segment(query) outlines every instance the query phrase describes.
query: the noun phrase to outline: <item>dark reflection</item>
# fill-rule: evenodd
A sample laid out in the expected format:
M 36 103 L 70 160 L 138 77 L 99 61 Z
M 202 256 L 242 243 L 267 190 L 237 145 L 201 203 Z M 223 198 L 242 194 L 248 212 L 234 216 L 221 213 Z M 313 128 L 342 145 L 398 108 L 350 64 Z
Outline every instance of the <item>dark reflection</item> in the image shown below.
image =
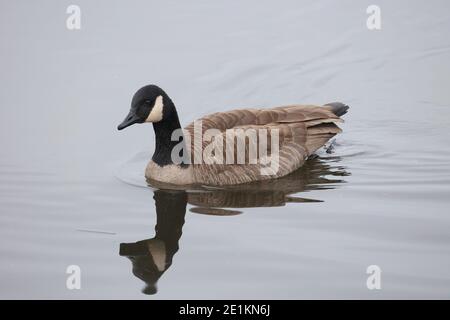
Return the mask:
M 215 188 L 211 188 L 198 191 L 193 190 L 188 193 L 188 202 L 195 207 L 190 209 L 191 212 L 216 215 L 232 215 L 240 213 L 240 211 L 223 209 L 227 208 L 271 207 L 282 206 L 290 202 L 302 203 L 309 202 L 322 202 L 322 200 L 303 197 L 294 194 L 315 190 L 335 189 L 336 185 L 345 182 L 342 177 L 349 175 L 342 167 L 333 167 L 317 158 L 307 161 L 303 167 L 287 176 L 279 179 L 262 181 L 241 185 L 228 187 L 225 189 Z
M 156 283 L 163 273 L 171 266 L 173 257 L 179 248 L 178 243 L 181 237 L 185 218 L 187 202 L 192 205 L 191 212 L 210 215 L 232 216 L 241 213 L 240 208 L 282 206 L 289 202 L 301 203 L 322 202 L 322 200 L 299 196 L 298 193 L 316 190 L 334 189 L 339 184 L 344 182 L 343 177 L 349 175 L 343 167 L 333 166 L 317 158 L 308 161 L 301 169 L 283 178 L 224 188 L 198 188 L 187 190 L 176 190 L 174 186 L 163 185 L 150 182 L 151 186 L 159 188 L 154 193 L 157 221 L 155 228 L 156 233 L 153 238 L 139 241 L 134 243 L 121 243 L 120 248 L 120 255 L 128 257 L 132 263 L 132 271 L 134 275 L 145 282 L 147 286 L 142 290 L 146 294 L 155 294 L 157 290 Z M 333 164 L 337 162 L 335 157 Z
M 121 243 L 119 255 L 128 257 L 132 263 L 132 273 L 147 284 L 142 293 L 149 294 L 155 294 L 157 291 L 156 283 L 163 273 L 170 267 L 174 255 L 179 249 L 178 243 L 181 236 L 185 218 L 187 199 L 187 193 L 183 191 L 178 191 L 156 190 L 154 196 L 157 218 L 157 222 L 155 228 L 156 233 L 154 238 L 139 241 L 135 243 Z

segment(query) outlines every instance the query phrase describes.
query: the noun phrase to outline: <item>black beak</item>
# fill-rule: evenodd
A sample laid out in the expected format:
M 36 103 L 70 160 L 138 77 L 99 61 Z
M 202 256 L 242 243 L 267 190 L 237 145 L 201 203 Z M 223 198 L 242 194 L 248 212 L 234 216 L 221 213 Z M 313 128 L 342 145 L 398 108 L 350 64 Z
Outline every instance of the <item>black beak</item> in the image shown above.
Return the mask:
M 121 130 L 133 124 L 141 122 L 140 121 L 140 119 L 132 110 L 125 119 L 118 127 L 118 130 Z

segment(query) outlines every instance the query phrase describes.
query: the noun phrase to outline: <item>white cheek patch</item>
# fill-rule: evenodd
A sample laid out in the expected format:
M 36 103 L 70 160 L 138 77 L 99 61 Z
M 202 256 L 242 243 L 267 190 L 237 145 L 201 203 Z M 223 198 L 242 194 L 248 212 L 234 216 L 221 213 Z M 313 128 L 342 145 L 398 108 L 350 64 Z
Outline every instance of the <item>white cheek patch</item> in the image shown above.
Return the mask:
M 163 116 L 163 106 L 164 108 L 163 102 L 163 98 L 161 95 L 156 98 L 155 103 L 152 110 L 146 120 L 146 122 L 157 122 L 162 120 Z
M 156 266 L 159 271 L 164 271 L 166 268 L 166 249 L 164 241 L 153 239 L 148 242 L 148 247 L 149 251 L 153 258 L 153 260 Z

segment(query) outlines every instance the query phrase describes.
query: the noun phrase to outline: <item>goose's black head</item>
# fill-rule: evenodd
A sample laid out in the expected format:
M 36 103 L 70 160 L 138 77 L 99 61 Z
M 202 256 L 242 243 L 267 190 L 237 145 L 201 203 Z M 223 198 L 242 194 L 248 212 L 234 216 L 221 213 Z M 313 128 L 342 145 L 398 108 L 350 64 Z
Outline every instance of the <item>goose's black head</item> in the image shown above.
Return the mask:
M 155 85 L 148 85 L 139 89 L 134 95 L 132 99 L 130 112 L 123 122 L 118 126 L 118 130 L 121 130 L 133 124 L 138 123 L 151 122 L 156 123 L 168 119 L 175 111 L 173 103 L 168 96 L 162 89 Z

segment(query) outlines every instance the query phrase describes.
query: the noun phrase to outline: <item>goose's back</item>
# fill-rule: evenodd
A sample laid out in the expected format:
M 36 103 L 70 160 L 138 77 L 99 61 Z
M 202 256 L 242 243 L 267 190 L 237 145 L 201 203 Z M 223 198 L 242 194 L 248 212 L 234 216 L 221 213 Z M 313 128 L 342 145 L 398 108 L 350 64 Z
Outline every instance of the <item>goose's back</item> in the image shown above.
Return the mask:
M 185 128 L 191 137 L 195 137 L 195 131 L 202 127 L 200 132 L 204 133 L 209 129 L 214 129 L 221 139 L 212 138 L 211 141 L 202 138 L 202 143 L 194 143 L 194 139 L 190 139 L 191 151 L 191 161 L 194 161 L 195 153 L 203 155 L 201 163 L 192 165 L 193 177 L 196 183 L 212 185 L 231 185 L 276 178 L 284 176 L 299 168 L 309 156 L 322 146 L 332 137 L 341 131 L 335 123 L 343 121 L 333 113 L 331 106 L 295 105 L 290 105 L 267 109 L 239 109 L 226 112 L 219 112 L 207 115 L 189 125 Z M 238 140 L 230 139 L 236 142 L 231 146 L 226 143 L 231 134 L 238 135 L 253 129 L 259 133 L 264 128 L 267 132 L 267 148 L 264 153 L 258 150 L 256 163 L 251 163 L 248 155 L 251 148 L 249 139 L 245 139 L 245 163 L 236 163 L 238 156 Z M 278 134 L 278 156 L 272 159 L 278 158 L 278 166 L 272 162 L 273 167 L 263 164 L 261 160 L 267 160 L 263 154 L 272 155 L 270 135 L 276 134 L 275 130 Z M 219 150 L 223 150 L 222 160 L 209 156 L 210 152 L 204 152 L 206 148 Z M 227 157 L 234 159 L 234 164 L 224 164 Z

